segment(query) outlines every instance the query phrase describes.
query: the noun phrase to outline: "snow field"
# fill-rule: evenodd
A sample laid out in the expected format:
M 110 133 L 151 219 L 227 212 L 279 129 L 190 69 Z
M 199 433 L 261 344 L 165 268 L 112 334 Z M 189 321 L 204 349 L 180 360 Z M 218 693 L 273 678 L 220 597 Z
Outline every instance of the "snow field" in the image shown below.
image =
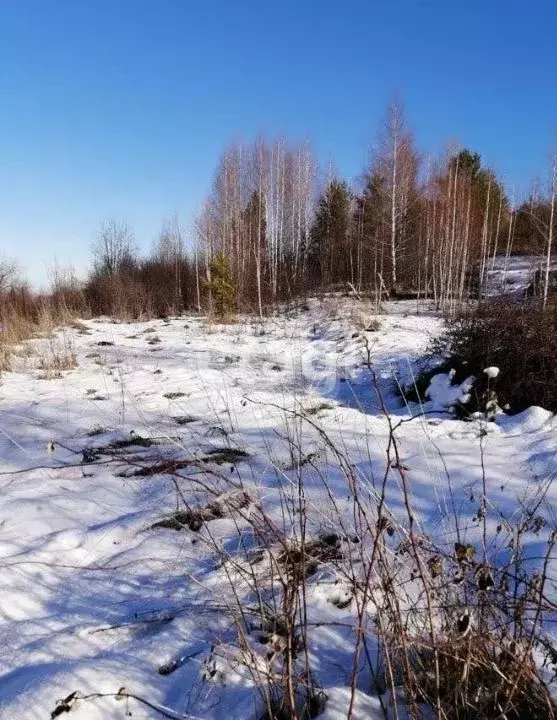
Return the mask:
M 416 531 L 440 546 L 475 544 L 480 555 L 485 520 L 491 558 L 508 554 L 507 535 L 496 528 L 513 524 L 533 502 L 546 527 L 555 527 L 555 491 L 549 481 L 556 470 L 557 440 L 553 415 L 535 407 L 518 416 L 463 422 L 439 412 L 469 389 L 451 387 L 444 376 L 436 379 L 423 406 L 404 406 L 395 389 L 407 385 L 431 338 L 441 330 L 442 320 L 430 311 L 416 315 L 414 303 L 388 303 L 376 330 L 367 330 L 372 311 L 351 299 L 309 303 L 308 309 L 259 321 L 246 319 L 229 326 L 210 325 L 198 316 L 129 324 L 93 320 L 57 333 L 58 341 L 76 355 L 77 367 L 47 380 L 39 366 L 49 340 L 33 341 L 37 353 L 21 359 L 20 371 L 3 375 L 0 390 L 0 443 L 2 499 L 0 507 L 0 615 L 2 626 L 0 718 L 45 718 L 69 693 L 115 693 L 122 687 L 182 717 L 225 719 L 262 716 L 266 702 L 256 679 L 280 673 L 280 651 L 269 661 L 276 633 L 266 631 L 250 608 L 261 602 L 280 607 L 280 578 L 288 575 L 288 559 L 278 564 L 286 543 L 299 539 L 299 487 L 302 480 L 309 538 L 338 534 L 331 552 L 320 547 L 307 582 L 307 657 L 317 684 L 327 696 L 322 718 L 344 719 L 351 701 L 357 607 L 351 582 L 361 569 L 346 571 L 329 558 L 336 555 L 359 569 L 370 559 L 353 511 L 355 487 L 366 507 L 375 512 L 383 492 L 387 518 L 405 523 L 405 492 L 411 501 Z M 162 716 L 139 702 L 105 697 L 77 703 L 70 716 L 84 719 Z M 383 718 L 381 704 L 393 699 L 372 691 L 375 679 L 361 662 L 353 702 L 353 718 Z M 409 562 L 394 553 L 404 534 L 397 528 L 384 551 L 406 584 L 401 603 L 413 608 L 417 592 Z M 526 567 L 538 567 L 547 541 L 535 524 L 523 534 Z M 190 516 L 180 531 L 159 525 L 186 508 L 204 509 L 206 520 Z M 395 425 L 401 466 L 396 468 L 387 451 L 391 426 Z M 246 607 L 246 644 L 238 640 L 238 606 Z M 381 597 L 370 597 L 370 616 Z M 377 382 L 366 365 L 368 353 Z M 547 575 L 556 577 L 551 559 Z

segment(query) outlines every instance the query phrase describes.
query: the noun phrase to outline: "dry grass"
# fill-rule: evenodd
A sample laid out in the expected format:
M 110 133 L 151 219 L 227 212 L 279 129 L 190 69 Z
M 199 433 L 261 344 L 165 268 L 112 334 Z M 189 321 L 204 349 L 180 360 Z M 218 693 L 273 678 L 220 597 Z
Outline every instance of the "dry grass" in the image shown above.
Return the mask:
M 47 338 L 44 338 L 36 343 L 36 349 L 39 356 L 38 367 L 40 371 L 38 378 L 47 380 L 62 378 L 64 372 L 74 369 L 77 365 L 77 357 L 73 350 L 71 342 L 65 332 L 56 334 L 49 332 Z
M 73 352 L 65 350 L 54 350 L 50 356 L 41 358 L 39 362 L 39 367 L 40 371 L 39 378 L 47 380 L 63 378 L 63 372 L 74 369 L 77 365 L 77 357 Z
M 496 532 L 489 530 L 485 516 L 481 519 L 477 545 L 434 539 L 416 526 L 408 474 L 398 455 L 397 428 L 391 425 L 391 438 L 383 483 L 367 493 L 351 462 L 318 425 L 314 415 L 290 410 L 289 443 L 300 448 L 303 424 L 318 431 L 337 470 L 342 470 L 352 506 L 347 513 L 338 509 L 326 470 L 320 475 L 331 506 L 319 511 L 330 519 L 336 532 L 315 536 L 315 522 L 305 498 L 304 477 L 309 468 L 299 465 L 289 483 L 281 485 L 281 506 L 285 515 L 284 528 L 266 516 L 262 508 L 240 515 L 258 541 L 258 550 L 224 553 L 221 547 L 213 547 L 226 567 L 235 601 L 239 647 L 252 659 L 258 653 L 249 629 L 268 635 L 269 673 L 253 670 L 254 681 L 268 706 L 262 717 L 282 717 L 293 720 L 311 717 L 316 697 L 320 713 L 327 701 L 318 685 L 316 672 L 307 650 L 312 630 L 307 623 L 307 599 L 318 570 L 334 575 L 346 591 L 335 605 L 353 610 L 355 641 L 351 686 L 352 700 L 361 686 L 360 675 L 369 676 L 381 700 L 385 718 L 437 718 L 441 720 L 536 720 L 557 718 L 557 710 L 547 682 L 557 673 L 557 651 L 540 620 L 554 621 L 557 609 L 546 595 L 547 569 L 554 552 L 555 530 L 539 518 L 539 509 L 550 482 L 532 504 L 524 504 L 520 517 L 508 518 Z M 522 559 L 525 534 L 533 531 L 547 542 L 538 570 L 528 569 Z M 396 515 L 390 513 L 386 479 L 393 468 L 399 475 L 404 511 Z M 246 597 L 267 599 L 246 625 Z M 456 515 L 445 537 L 460 537 L 466 521 Z M 501 547 L 514 547 L 514 553 L 501 553 Z M 542 673 L 540 657 L 551 672 Z
M 8 371 L 12 370 L 13 362 L 14 349 L 19 348 L 18 353 L 21 354 L 21 344 L 35 335 L 38 329 L 36 325 L 26 319 L 13 314 L 3 314 L 1 325 L 2 327 L 0 338 L 0 371 Z
M 368 301 L 363 300 L 352 305 L 349 316 L 351 323 L 357 330 L 368 332 L 377 332 L 380 328 L 380 322 L 376 315 L 376 309 L 375 305 Z
M 41 341 L 50 341 L 46 349 L 39 348 L 40 360 L 40 367 L 44 372 L 45 377 L 58 377 L 62 371 L 75 367 L 76 359 L 66 340 L 58 341 L 56 331 L 61 326 L 68 325 L 81 333 L 87 333 L 88 329 L 84 324 L 75 320 L 70 305 L 59 295 L 55 294 L 49 297 L 36 297 L 24 288 L 0 294 L 0 371 L 12 371 L 15 359 L 28 357 L 36 352 L 37 348 L 25 341 L 37 338 Z

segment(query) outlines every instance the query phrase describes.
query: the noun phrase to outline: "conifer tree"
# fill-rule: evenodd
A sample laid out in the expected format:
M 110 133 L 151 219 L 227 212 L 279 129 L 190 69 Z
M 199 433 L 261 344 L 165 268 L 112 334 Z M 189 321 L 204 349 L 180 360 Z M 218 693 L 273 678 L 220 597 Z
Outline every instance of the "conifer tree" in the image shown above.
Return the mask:
M 216 317 L 222 320 L 226 319 L 236 309 L 236 289 L 233 282 L 232 274 L 227 257 L 222 253 L 217 253 L 211 260 L 209 264 L 209 277 L 205 284 L 212 300 L 212 308 Z
M 333 179 L 328 184 L 320 198 L 311 233 L 310 251 L 309 255 L 311 264 L 320 282 L 325 285 L 335 282 L 342 281 L 346 278 L 347 260 L 347 248 L 350 234 L 351 216 L 351 194 L 347 184 L 343 181 Z

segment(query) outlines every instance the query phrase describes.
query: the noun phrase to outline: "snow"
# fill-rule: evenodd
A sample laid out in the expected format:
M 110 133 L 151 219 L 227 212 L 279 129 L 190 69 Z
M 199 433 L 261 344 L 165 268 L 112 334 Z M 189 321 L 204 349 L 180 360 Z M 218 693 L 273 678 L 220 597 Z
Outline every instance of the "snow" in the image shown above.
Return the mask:
M 426 392 L 426 396 L 430 401 L 426 407 L 431 410 L 444 410 L 452 408 L 458 404 L 464 405 L 470 401 L 470 390 L 472 389 L 475 378 L 472 375 L 463 382 L 459 384 L 453 384 L 454 370 L 449 373 L 439 373 L 433 376 Z
M 507 435 L 511 435 L 518 436 L 522 434 L 528 434 L 542 432 L 552 432 L 554 425 L 554 414 L 538 406 L 533 406 L 513 416 L 509 416 L 502 414 L 497 416 L 497 423 Z
M 498 367 L 492 366 L 489 367 L 484 369 L 483 371 L 487 376 L 490 379 L 494 379 L 498 377 L 500 371 Z
M 193 462 L 180 486 L 192 505 L 208 501 L 202 481 L 221 493 L 218 476 L 246 491 L 252 499 L 245 513 L 264 511 L 277 525 L 285 522 L 279 489 L 295 485 L 296 469 L 302 465 L 313 534 L 322 528 L 335 531 L 337 521 L 321 479 L 326 476 L 341 512 L 348 507 L 345 482 L 324 435 L 348 456 L 363 486 L 371 490 L 376 477 L 384 477 L 389 430 L 382 403 L 394 422 L 406 420 L 397 431 L 404 465 L 409 476 L 417 526 L 452 543 L 451 520 L 456 501 L 468 538 L 474 538 L 483 463 L 490 490 L 490 528 L 514 513 L 555 469 L 557 430 L 551 413 L 534 407 L 514 417 L 498 416 L 495 423 L 463 422 L 435 411 L 464 401 L 473 379 L 453 387 L 447 374 L 434 377 L 422 416 L 419 406 L 404 406 L 397 394 L 397 384 L 407 386 L 431 338 L 442 330 L 442 320 L 433 311 L 416 314 L 414 302 L 388 303 L 377 331 L 365 331 L 372 311 L 353 300 L 310 301 L 308 310 L 281 314 L 263 321 L 245 318 L 233 325 L 212 325 L 198 316 L 131 324 L 84 320 L 85 330 L 61 328 L 56 337 L 76 354 L 78 365 L 60 378 L 44 379 L 37 366 L 48 340 L 33 341 L 36 355 L 21 355 L 19 371 L 3 374 L 0 389 L 0 442 L 2 502 L 0 506 L 0 617 L 3 621 L 0 660 L 0 719 L 48 718 L 57 700 L 76 690 L 82 693 L 116 693 L 120 687 L 187 716 L 215 720 L 252 718 L 261 700 L 253 688 L 253 674 L 267 651 L 254 640 L 258 656 L 242 656 L 229 610 L 235 601 L 229 584 L 232 572 L 237 594 L 248 593 L 242 574 L 215 553 L 258 548 L 243 514 L 215 519 L 196 532 L 150 527 L 175 511 L 180 499 L 171 474 L 140 475 L 133 472 L 153 462 L 188 459 Z M 322 718 L 343 719 L 350 701 L 354 613 L 343 606 L 347 591 L 337 577 L 324 570 L 314 575 L 308 587 L 308 616 L 313 623 L 308 652 L 328 700 Z M 160 718 L 155 711 L 130 699 L 118 702 L 111 697 L 78 703 L 69 716 L 78 720 L 123 719 L 128 708 L 136 718 Z M 357 690 L 352 718 L 381 718 L 380 702 L 364 674 Z M 403 511 L 399 477 L 388 469 L 388 506 L 394 515 Z M 90 448 L 122 447 L 132 438 L 156 438 L 151 448 L 138 445 L 98 458 Z M 224 449 L 239 452 L 240 461 L 210 465 L 210 454 Z M 551 521 L 556 494 L 551 487 L 541 509 Z M 525 541 L 534 559 L 539 538 L 527 533 Z M 285 438 L 289 431 L 298 439 L 296 457 Z M 302 410 L 314 425 L 295 421 Z M 215 476 L 202 474 L 208 462 Z M 264 559 L 259 567 L 263 578 L 268 564 Z M 158 668 L 176 665 L 166 676 Z
M 522 297 L 534 281 L 537 272 L 545 272 L 546 266 L 546 258 L 540 255 L 524 256 L 513 256 L 499 255 L 488 262 L 485 297 L 495 297 L 502 294 L 512 296 Z M 552 260 L 549 268 L 553 271 L 557 270 L 557 261 Z

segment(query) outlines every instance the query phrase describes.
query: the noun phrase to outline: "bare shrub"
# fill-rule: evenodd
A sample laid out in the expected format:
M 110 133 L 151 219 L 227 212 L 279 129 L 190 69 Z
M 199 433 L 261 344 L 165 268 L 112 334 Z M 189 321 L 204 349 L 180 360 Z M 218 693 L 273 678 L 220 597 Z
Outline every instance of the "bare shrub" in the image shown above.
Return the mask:
M 557 671 L 557 650 L 546 630 L 557 609 L 548 595 L 548 566 L 554 556 L 555 530 L 539 515 L 551 477 L 532 502 L 525 503 L 519 516 L 505 517 L 501 509 L 501 526 L 490 532 L 485 513 L 478 515 L 478 534 L 466 531 L 473 542 L 454 542 L 464 536 L 465 519 L 455 516 L 452 525 L 434 538 L 416 524 L 408 471 L 400 461 L 396 426 L 386 415 L 391 431 L 384 480 L 371 486 L 310 414 L 285 410 L 290 417 L 288 442 L 299 451 L 303 424 L 318 433 L 327 449 L 330 464 L 343 474 L 350 502 L 343 512 L 330 485 L 328 468 L 320 470 L 315 464 L 299 465 L 290 481 L 279 486 L 284 525 L 277 525 L 258 505 L 257 511 L 241 516 L 258 540 L 258 549 L 225 554 L 216 544 L 237 603 L 236 612 L 239 646 L 253 659 L 259 651 L 255 637 L 264 638 L 273 672 L 254 671 L 254 680 L 268 706 L 262 717 L 299 720 L 321 712 L 326 702 L 311 657 L 312 624 L 308 623 L 308 603 L 317 570 L 332 574 L 346 591 L 334 604 L 353 609 L 355 638 L 351 687 L 351 709 L 363 675 L 370 678 L 370 692 L 379 693 L 385 717 L 427 717 L 429 712 L 448 720 L 525 720 L 557 717 L 549 686 Z M 318 470 L 330 507 L 320 506 L 320 518 L 329 517 L 336 531 L 319 534 L 304 487 L 305 472 Z M 535 570 L 525 562 L 524 541 L 532 531 L 546 544 Z M 395 514 L 389 508 L 388 475 L 394 470 L 402 491 L 404 512 Z M 258 597 L 260 609 L 253 615 L 245 611 Z M 543 675 L 542 662 L 552 671 Z
M 133 275 L 96 275 L 89 280 L 85 291 L 88 302 L 94 315 L 107 315 L 125 321 L 130 321 L 148 317 L 152 315 L 143 285 Z
M 449 322 L 447 331 L 435 341 L 431 350 L 432 354 L 446 357 L 445 367 L 457 370 L 453 381 L 460 382 L 472 374 L 476 379 L 473 392 L 473 403 L 468 407 L 484 410 L 487 389 L 496 391 L 500 407 L 508 405 L 511 412 L 519 412 L 533 405 L 538 405 L 553 411 L 557 410 L 557 303 L 551 303 L 544 309 L 539 302 L 513 302 L 508 300 L 484 302 L 476 310 L 462 313 Z M 497 366 L 501 371 L 496 379 L 489 379 L 484 372 L 484 368 Z
M 51 283 L 50 292 L 50 296 L 48 300 L 53 312 L 61 322 L 70 320 L 76 317 L 87 317 L 90 312 L 86 299 L 84 291 L 84 283 L 78 279 L 74 270 L 71 266 L 64 268 L 56 263 L 50 270 L 50 279 Z

